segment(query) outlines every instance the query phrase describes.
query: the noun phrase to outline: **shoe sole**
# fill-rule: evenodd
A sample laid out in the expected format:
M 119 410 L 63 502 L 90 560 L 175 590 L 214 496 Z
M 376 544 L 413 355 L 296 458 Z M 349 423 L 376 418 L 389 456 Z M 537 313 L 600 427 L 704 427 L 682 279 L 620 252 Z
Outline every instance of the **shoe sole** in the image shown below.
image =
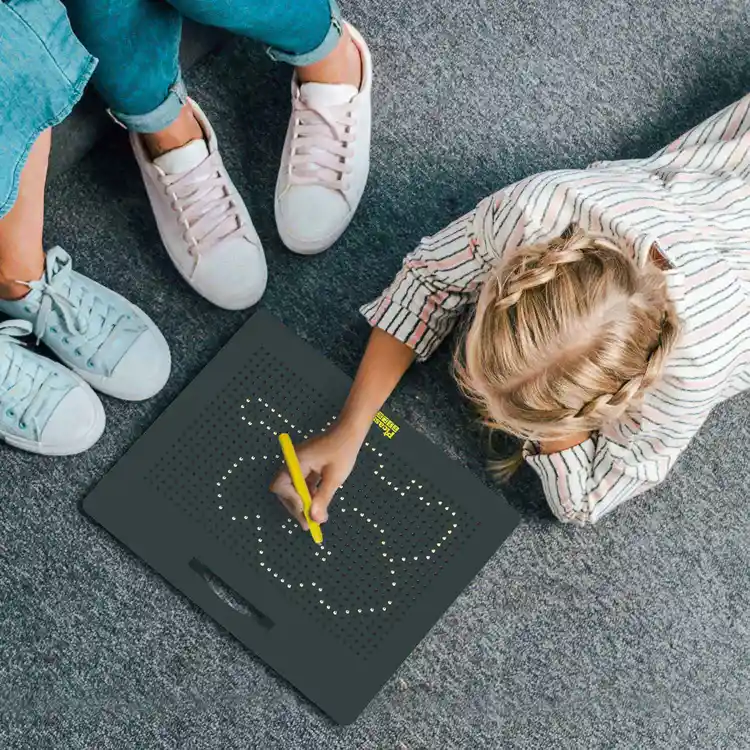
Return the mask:
M 64 456 L 75 455 L 85 452 L 95 445 L 103 434 L 106 424 L 106 416 L 102 405 L 98 398 L 89 385 L 79 377 L 79 386 L 91 391 L 95 405 L 95 421 L 88 433 L 82 438 L 79 444 L 74 446 L 66 445 L 51 446 L 10 435 L 3 435 L 2 438 L 9 446 L 35 454 L 51 456 Z
M 358 201 L 345 224 L 334 233 L 324 240 L 314 241 L 302 241 L 292 238 L 279 228 L 281 224 L 278 208 L 278 202 L 275 203 L 275 217 L 279 236 L 286 248 L 297 255 L 310 256 L 321 254 L 327 250 L 338 241 L 347 229 L 353 219 L 360 202 Z

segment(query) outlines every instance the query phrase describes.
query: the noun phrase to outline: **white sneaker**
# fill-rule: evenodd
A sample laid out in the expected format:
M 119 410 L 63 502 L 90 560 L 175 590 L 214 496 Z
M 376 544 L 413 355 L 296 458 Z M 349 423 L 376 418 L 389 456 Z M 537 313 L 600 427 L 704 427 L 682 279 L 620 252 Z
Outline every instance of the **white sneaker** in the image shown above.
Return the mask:
M 37 340 L 44 342 L 66 366 L 97 390 L 120 399 L 138 401 L 150 398 L 162 389 L 170 375 L 171 361 L 168 344 L 157 327 L 144 312 L 121 296 L 73 270 L 71 259 L 61 247 L 55 247 L 46 253 L 45 268 L 41 279 L 26 284 L 31 291 L 22 299 L 13 301 L 0 300 L 0 310 L 10 317 L 25 320 L 32 324 Z
M 267 269 L 262 247 L 246 207 L 226 171 L 219 152 L 215 134 L 207 118 L 198 105 L 190 99 L 195 116 L 205 134 L 205 140 L 196 140 L 152 160 L 138 133 L 130 133 L 130 141 L 146 187 L 161 238 L 170 257 L 183 278 L 202 296 L 221 308 L 235 310 L 251 307 L 260 300 L 267 282 Z
M 27 350 L 17 339 L 33 331 L 30 323 L 18 320 L 0 323 L 0 438 L 9 444 L 27 451 L 49 455 L 72 455 L 86 450 L 96 443 L 105 428 L 105 414 L 98 397 L 82 379 L 59 364 Z
M 371 132 L 371 107 L 372 61 L 366 43 L 354 28 L 347 24 L 353 40 L 360 52 L 362 63 L 362 84 L 359 90 L 352 85 L 311 83 L 299 84 L 295 75 L 292 81 L 292 112 L 284 146 L 275 194 L 275 214 L 279 235 L 288 249 L 301 254 L 314 254 L 326 250 L 341 236 L 353 217 L 364 191 L 368 176 Z

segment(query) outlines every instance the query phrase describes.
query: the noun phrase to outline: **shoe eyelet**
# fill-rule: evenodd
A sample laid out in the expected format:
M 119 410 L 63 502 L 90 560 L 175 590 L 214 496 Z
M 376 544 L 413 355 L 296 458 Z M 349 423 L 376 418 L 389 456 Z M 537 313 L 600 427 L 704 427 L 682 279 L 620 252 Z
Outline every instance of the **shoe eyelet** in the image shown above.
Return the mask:
M 52 326 L 50 326 L 50 329 L 49 329 L 51 333 L 55 334 L 58 332 L 56 327 Z
M 92 368 L 94 367 L 94 363 L 90 360 L 88 360 L 87 363 L 87 367 Z
M 82 356 L 82 353 L 80 349 L 75 349 L 74 352 L 75 356 Z
M 6 416 L 11 417 L 15 416 L 15 414 L 13 410 L 12 409 L 8 409 L 7 411 L 6 409 Z
M 29 313 L 31 313 L 31 309 L 27 304 L 25 307 L 24 305 L 24 310 Z
M 27 429 L 27 425 L 25 422 L 21 421 L 20 423 L 19 421 L 19 427 L 21 430 L 25 430 Z
M 67 345 L 67 344 L 71 343 L 69 341 L 69 338 L 66 336 L 62 338 L 62 343 Z

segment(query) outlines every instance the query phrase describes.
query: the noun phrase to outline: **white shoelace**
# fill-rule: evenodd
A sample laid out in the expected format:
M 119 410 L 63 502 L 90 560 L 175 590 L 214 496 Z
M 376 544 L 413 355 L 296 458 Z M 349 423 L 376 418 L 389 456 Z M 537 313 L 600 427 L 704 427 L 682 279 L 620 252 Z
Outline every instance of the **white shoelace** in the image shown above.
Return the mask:
M 172 207 L 179 215 L 179 220 L 184 228 L 183 238 L 190 247 L 189 252 L 193 254 L 203 253 L 221 241 L 236 235 L 243 235 L 244 221 L 237 206 L 233 200 L 224 178 L 218 152 L 214 152 L 197 166 L 183 173 L 173 174 L 161 173 L 158 178 L 168 190 L 172 200 Z
M 16 320 L 0 323 L 0 344 L 8 346 L 6 356 L 0 359 L 0 375 L 0 408 L 4 408 L 6 416 L 17 420 L 20 428 L 25 430 L 30 427 L 37 438 L 42 426 L 39 422 L 39 415 L 45 409 L 52 385 L 52 381 L 57 375 L 43 358 L 33 359 L 23 355 L 23 343 L 16 339 L 32 333 L 32 325 L 25 321 Z
M 106 375 L 110 374 L 123 352 L 143 330 L 143 325 L 124 310 L 116 308 L 98 294 L 96 288 L 74 278 L 70 256 L 58 247 L 48 251 L 45 261 L 45 273 L 39 281 L 21 282 L 39 297 L 39 307 L 33 328 L 38 343 L 45 335 L 50 317 L 56 310 L 58 323 L 62 327 L 63 341 L 77 347 L 76 355 L 85 351 L 89 358 L 89 366 L 93 366 L 93 356 Z
M 353 170 L 349 160 L 355 155 L 352 144 L 356 141 L 354 106 L 352 102 L 328 106 L 312 105 L 299 95 L 293 102 L 293 130 L 290 163 L 290 185 L 317 185 L 344 192 L 350 187 L 347 177 Z

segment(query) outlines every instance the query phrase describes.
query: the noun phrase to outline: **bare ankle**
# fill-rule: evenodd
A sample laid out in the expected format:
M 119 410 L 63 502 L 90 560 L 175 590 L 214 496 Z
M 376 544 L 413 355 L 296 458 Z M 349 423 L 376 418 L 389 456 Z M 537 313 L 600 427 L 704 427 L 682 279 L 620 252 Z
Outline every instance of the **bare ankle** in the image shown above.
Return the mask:
M 14 243 L 9 246 L 0 246 L 0 298 L 8 300 L 20 299 L 28 294 L 30 288 L 22 282 L 36 281 L 41 278 L 44 271 L 44 252 L 41 245 L 30 251 L 25 246 L 23 251 L 17 249 L 18 245 Z
M 0 282 L 0 299 L 7 301 L 17 301 L 23 298 L 28 294 L 29 290 L 27 286 L 13 282 Z
M 152 158 L 156 158 L 168 152 L 181 147 L 192 141 L 202 139 L 204 134 L 189 103 L 185 103 L 177 119 L 164 129 L 153 133 L 146 133 L 140 134 L 143 142 Z
M 345 84 L 352 85 L 359 89 L 362 82 L 362 63 L 360 51 L 347 30 L 336 47 L 325 59 L 310 65 L 297 68 L 298 79 L 303 83 L 312 82 L 334 84 Z

